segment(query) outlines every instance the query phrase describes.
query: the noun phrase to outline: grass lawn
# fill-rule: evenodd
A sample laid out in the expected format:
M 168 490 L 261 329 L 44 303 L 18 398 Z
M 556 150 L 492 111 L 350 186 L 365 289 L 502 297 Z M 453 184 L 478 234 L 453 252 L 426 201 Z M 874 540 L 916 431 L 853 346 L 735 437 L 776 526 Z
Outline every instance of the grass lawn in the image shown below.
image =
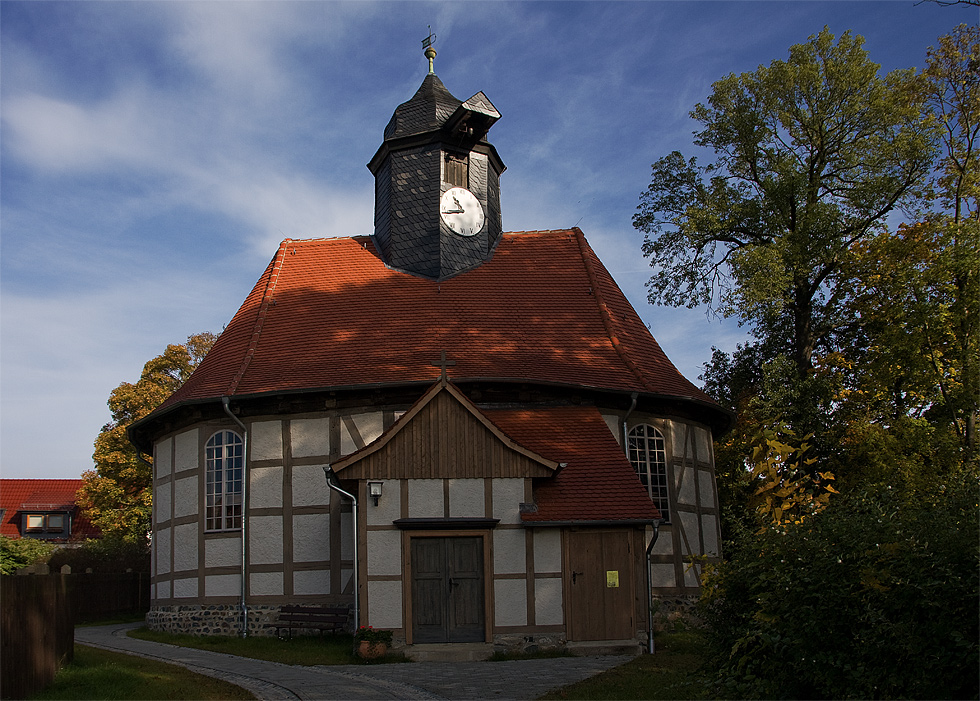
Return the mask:
M 187 700 L 208 699 L 255 699 L 251 693 L 230 683 L 197 674 L 179 666 L 75 644 L 74 662 L 59 671 L 53 683 L 40 694 L 33 696 L 32 700 L 70 699 L 74 700 L 89 699 L 162 700 L 179 699 Z
M 295 637 L 286 641 L 272 636 L 255 636 L 244 638 L 229 636 L 196 636 L 158 632 L 142 627 L 129 632 L 130 636 L 145 640 L 294 665 L 322 665 L 387 663 L 406 661 L 403 655 L 390 654 L 379 660 L 365 660 L 353 654 L 353 636 L 348 634 L 333 634 Z
M 657 652 L 653 655 L 643 655 L 625 664 L 578 683 L 564 687 L 543 697 L 545 699 L 711 699 L 716 697 L 711 691 L 705 675 L 701 672 L 703 641 L 699 634 L 690 631 L 658 635 L 656 640 Z

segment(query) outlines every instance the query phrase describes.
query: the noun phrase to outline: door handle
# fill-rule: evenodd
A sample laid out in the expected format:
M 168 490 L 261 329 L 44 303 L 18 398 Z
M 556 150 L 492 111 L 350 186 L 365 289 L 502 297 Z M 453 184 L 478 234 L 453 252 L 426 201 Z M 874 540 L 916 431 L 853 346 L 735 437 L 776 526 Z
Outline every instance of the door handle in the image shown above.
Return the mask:
M 577 576 L 583 575 L 585 573 L 583 572 L 577 572 L 573 571 L 572 574 L 572 583 L 575 584 L 576 582 Z
M 450 586 L 457 586 L 460 584 L 459 583 L 455 581 L 451 576 L 449 579 L 449 582 Z

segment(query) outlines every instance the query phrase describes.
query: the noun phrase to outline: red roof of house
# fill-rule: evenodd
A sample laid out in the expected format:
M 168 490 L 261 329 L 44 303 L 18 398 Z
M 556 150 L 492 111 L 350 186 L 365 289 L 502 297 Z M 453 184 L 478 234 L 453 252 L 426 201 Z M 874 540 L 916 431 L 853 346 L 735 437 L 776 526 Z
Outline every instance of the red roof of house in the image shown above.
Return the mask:
M 602 416 L 592 407 L 567 406 L 514 410 L 483 410 L 484 414 L 512 439 L 542 456 L 566 464 L 554 476 L 535 485 L 534 492 L 537 512 L 521 514 L 525 522 L 557 522 L 600 520 L 652 520 L 661 516 Z
M 269 266 L 193 376 L 156 411 L 162 411 L 182 402 L 263 393 L 435 381 L 441 372 L 432 364 L 443 350 L 456 364 L 449 373 L 453 380 L 490 379 L 554 383 L 688 398 L 713 405 L 713 401 L 676 370 L 588 244 L 580 229 L 505 234 L 491 260 L 474 269 L 438 283 L 385 267 L 368 237 L 284 241 Z
M 81 479 L 0 479 L 0 507 L 3 511 L 0 534 L 10 537 L 20 537 L 21 511 L 43 512 L 64 511 L 73 513 L 71 534 L 72 538 L 83 538 L 98 537 L 101 533 L 76 507 L 75 494 L 85 481 Z

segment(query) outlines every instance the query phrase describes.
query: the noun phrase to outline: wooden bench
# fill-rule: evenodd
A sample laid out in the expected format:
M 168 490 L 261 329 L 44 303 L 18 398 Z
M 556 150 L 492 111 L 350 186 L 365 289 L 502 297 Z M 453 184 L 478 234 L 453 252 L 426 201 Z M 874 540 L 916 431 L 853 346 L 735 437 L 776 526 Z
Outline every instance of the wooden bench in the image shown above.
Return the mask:
M 318 606 L 286 605 L 280 607 L 279 617 L 276 626 L 277 636 L 281 638 L 281 630 L 289 630 L 288 637 L 291 638 L 293 629 L 297 628 L 318 629 L 321 635 L 325 631 L 336 632 L 343 631 L 348 621 L 349 611 L 348 606 Z

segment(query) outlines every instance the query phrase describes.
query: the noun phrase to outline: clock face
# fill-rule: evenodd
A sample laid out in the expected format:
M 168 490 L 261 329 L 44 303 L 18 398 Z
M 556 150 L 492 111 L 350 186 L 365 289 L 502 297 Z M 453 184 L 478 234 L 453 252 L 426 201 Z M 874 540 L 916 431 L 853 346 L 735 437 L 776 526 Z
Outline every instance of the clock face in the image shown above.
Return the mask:
M 484 211 L 479 201 L 469 190 L 459 187 L 453 187 L 446 191 L 441 199 L 440 211 L 442 219 L 453 232 L 462 236 L 472 236 L 478 234 L 484 228 L 485 218 Z

